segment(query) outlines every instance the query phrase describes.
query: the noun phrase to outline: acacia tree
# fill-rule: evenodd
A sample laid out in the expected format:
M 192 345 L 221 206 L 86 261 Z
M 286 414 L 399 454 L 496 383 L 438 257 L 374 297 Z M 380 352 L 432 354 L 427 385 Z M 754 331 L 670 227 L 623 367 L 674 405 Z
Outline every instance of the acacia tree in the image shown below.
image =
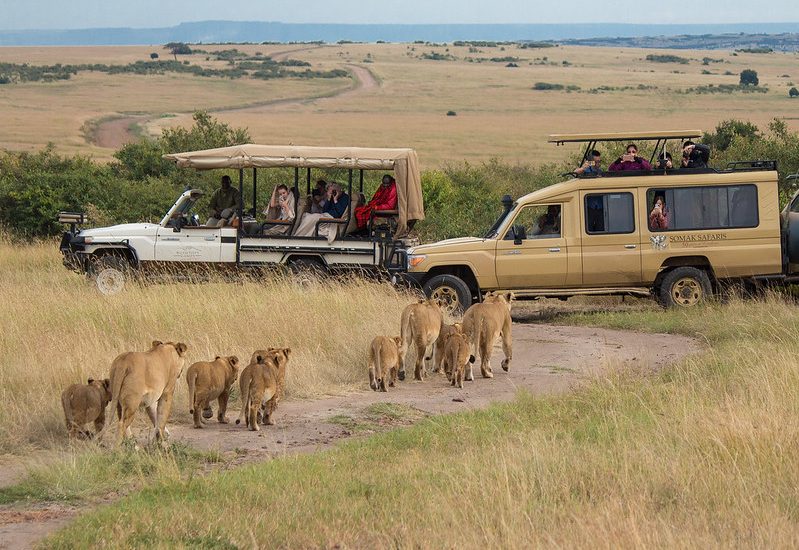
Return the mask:
M 177 62 L 177 54 L 185 55 L 189 55 L 193 53 L 191 49 L 187 44 L 180 42 L 170 42 L 163 47 L 171 52 Z
M 740 86 L 748 86 L 750 85 L 755 86 L 759 86 L 759 80 L 757 72 L 751 69 L 744 69 L 740 74 Z

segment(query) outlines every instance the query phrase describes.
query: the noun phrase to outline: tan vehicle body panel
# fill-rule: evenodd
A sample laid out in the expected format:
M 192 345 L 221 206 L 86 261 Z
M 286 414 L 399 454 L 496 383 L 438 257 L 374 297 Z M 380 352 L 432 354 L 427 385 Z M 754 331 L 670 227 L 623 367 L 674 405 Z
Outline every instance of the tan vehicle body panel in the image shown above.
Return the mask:
M 499 228 L 497 239 L 468 238 L 453 239 L 416 247 L 408 252 L 413 255 L 427 255 L 422 262 L 408 269 L 410 273 L 426 273 L 433 269 L 466 265 L 474 274 L 481 291 L 512 290 L 523 296 L 527 290 L 532 295 L 559 295 L 612 293 L 624 290 L 641 294 L 652 288 L 659 273 L 672 262 L 707 262 L 718 279 L 780 274 L 782 270 L 781 228 L 776 171 L 742 171 L 726 173 L 689 173 L 664 176 L 653 175 L 574 179 L 523 196 Z M 656 231 L 649 228 L 649 208 L 647 191 L 706 186 L 733 186 L 752 183 L 757 189 L 758 226 L 751 228 L 729 228 Z M 631 234 L 587 234 L 584 208 L 586 194 L 607 193 L 632 193 L 635 228 Z M 525 239 L 520 246 L 504 238 L 525 206 L 561 205 L 561 236 L 554 238 Z

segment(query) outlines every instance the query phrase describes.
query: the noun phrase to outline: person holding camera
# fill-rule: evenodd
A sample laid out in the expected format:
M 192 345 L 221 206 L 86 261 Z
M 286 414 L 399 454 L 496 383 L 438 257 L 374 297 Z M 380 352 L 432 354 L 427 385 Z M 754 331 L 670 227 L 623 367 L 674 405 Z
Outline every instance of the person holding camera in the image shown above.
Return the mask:
M 574 173 L 578 175 L 591 176 L 597 176 L 602 175 L 601 160 L 601 153 L 596 150 L 592 150 L 589 158 L 586 158 L 581 166 L 574 170 Z
M 665 197 L 662 195 L 656 195 L 654 199 L 653 208 L 649 216 L 649 225 L 651 230 L 659 230 L 668 229 L 669 225 L 669 215 L 670 213 L 665 203 Z
M 673 159 L 671 153 L 667 151 L 665 151 L 658 156 L 657 163 L 657 170 L 668 170 L 673 169 Z
M 609 166 L 609 171 L 624 171 L 635 170 L 640 171 L 644 170 L 648 171 L 651 170 L 651 165 L 647 160 L 637 155 L 638 149 L 636 145 L 631 143 L 627 145 L 625 154 L 620 157 Z
M 286 185 L 280 183 L 273 191 L 268 206 L 263 212 L 267 216 L 268 220 L 291 221 L 295 219 L 295 199 L 293 194 Z M 263 234 L 268 235 L 279 235 L 288 233 L 291 227 L 289 224 L 274 224 L 270 225 L 267 223 L 264 227 Z
M 708 168 L 708 163 L 710 155 L 710 147 L 703 144 L 696 144 L 690 140 L 683 143 L 682 168 Z
M 314 236 L 316 225 L 319 220 L 325 218 L 333 218 L 342 219 L 347 212 L 350 200 L 349 196 L 342 188 L 340 184 L 333 182 L 327 187 L 327 198 L 323 213 L 319 214 L 311 213 L 307 213 L 303 215 L 298 226 L 294 232 L 294 236 Z M 328 242 L 332 242 L 336 237 L 338 229 L 338 224 L 324 224 L 319 226 L 319 236 L 327 236 Z

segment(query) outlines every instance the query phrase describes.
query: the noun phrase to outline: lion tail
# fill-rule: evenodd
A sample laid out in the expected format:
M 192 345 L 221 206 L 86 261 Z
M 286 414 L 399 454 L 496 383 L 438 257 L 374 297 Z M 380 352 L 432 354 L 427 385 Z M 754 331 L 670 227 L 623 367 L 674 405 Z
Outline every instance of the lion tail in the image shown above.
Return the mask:
M 119 407 L 119 400 L 123 384 L 128 372 L 127 365 L 120 368 L 113 368 L 118 364 L 116 361 L 112 364 L 111 375 L 111 390 L 112 394 L 111 403 L 111 414 L 113 414 L 116 409 L 117 415 L 117 419 L 121 421 L 121 411 Z
M 66 391 L 62 393 L 61 400 L 64 412 L 65 418 L 66 426 L 68 430 L 72 428 L 74 422 L 74 418 L 72 413 L 71 400 L 72 395 L 70 391 Z
M 194 414 L 195 401 L 196 385 L 197 374 L 196 371 L 190 370 L 187 374 L 188 395 L 189 407 L 189 414 Z
M 243 420 L 246 425 L 246 420 L 248 412 L 250 400 L 250 383 L 247 383 L 246 387 L 240 380 L 241 402 L 241 410 L 238 418 L 236 419 L 235 424 L 238 425 L 242 423 Z

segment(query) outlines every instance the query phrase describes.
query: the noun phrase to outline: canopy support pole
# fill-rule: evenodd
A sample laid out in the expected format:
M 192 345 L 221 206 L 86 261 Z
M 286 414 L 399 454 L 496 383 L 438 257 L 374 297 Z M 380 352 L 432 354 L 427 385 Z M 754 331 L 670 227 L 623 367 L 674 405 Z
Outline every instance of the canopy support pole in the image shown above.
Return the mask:
M 257 168 L 253 166 L 253 205 L 252 210 L 253 208 L 253 217 L 256 217 L 257 209 Z
M 238 209 L 239 225 L 237 229 L 236 248 L 235 260 L 237 267 L 240 263 L 240 243 L 243 232 L 243 187 L 244 171 L 241 167 L 239 170 L 239 207 Z

